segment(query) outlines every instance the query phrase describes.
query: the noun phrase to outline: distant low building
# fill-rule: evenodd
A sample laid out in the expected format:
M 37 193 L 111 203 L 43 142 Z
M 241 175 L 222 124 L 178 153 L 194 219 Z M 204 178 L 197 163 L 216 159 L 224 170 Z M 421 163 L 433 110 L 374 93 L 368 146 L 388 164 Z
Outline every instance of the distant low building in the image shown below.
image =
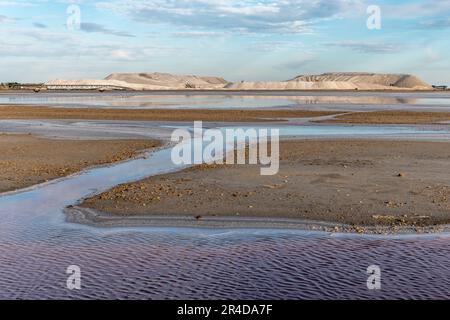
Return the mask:
M 63 85 L 61 84 L 59 85 L 46 85 L 47 89 L 50 90 L 125 90 L 127 89 L 123 87 L 113 86 L 107 85 L 109 86 L 97 85 L 87 85 L 71 84 L 67 84 Z
M 434 85 L 432 86 L 434 89 L 441 90 L 447 90 L 448 86 L 442 85 Z
M 130 89 L 126 85 L 120 82 L 105 80 L 53 80 L 46 83 L 45 86 L 48 90 L 125 90 Z

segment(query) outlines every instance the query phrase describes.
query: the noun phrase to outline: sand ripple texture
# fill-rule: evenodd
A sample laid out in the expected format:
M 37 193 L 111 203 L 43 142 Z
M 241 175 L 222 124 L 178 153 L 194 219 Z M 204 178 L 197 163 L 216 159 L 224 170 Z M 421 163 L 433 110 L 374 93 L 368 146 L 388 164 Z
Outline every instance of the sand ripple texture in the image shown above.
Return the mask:
M 65 230 L 40 229 L 35 232 L 29 230 L 26 239 L 9 239 L 0 243 L 0 298 L 7 299 L 27 298 L 130 299 L 336 299 L 386 299 L 390 298 L 435 299 L 450 299 L 450 244 L 448 236 L 397 238 L 392 239 L 352 236 L 333 236 L 326 234 L 313 234 L 297 231 L 244 230 L 228 231 L 224 230 L 156 229 L 152 231 L 102 231 L 69 229 Z M 74 264 L 80 266 L 82 274 L 82 290 L 72 292 L 66 288 L 66 267 Z M 378 291 L 368 290 L 366 285 L 368 265 L 380 265 L 382 272 L 382 289 Z

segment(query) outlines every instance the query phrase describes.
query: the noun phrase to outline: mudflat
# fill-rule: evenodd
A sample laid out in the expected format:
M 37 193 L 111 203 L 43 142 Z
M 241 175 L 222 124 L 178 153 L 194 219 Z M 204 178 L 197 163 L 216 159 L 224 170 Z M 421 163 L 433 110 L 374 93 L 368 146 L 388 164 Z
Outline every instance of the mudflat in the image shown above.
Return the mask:
M 402 110 L 390 111 L 354 112 L 292 109 L 261 109 L 257 110 L 247 109 L 218 110 L 212 109 L 131 109 L 109 108 L 105 109 L 83 108 L 68 108 L 41 106 L 15 105 L 0 105 L 0 119 L 70 119 L 93 120 L 125 120 L 148 121 L 195 121 L 199 120 L 221 122 L 266 122 L 291 118 L 310 118 L 337 115 L 325 120 L 313 120 L 318 122 L 329 123 L 372 124 L 429 124 L 450 121 L 450 112 L 443 112 L 431 111 L 427 112 L 419 111 L 406 111 Z
M 172 109 L 99 109 L 77 108 L 63 108 L 39 106 L 34 106 L 0 105 L 0 119 L 71 119 L 94 120 L 128 120 L 151 121 L 196 121 L 200 120 L 207 121 L 234 122 L 274 121 L 273 119 L 318 117 L 341 113 L 332 111 L 285 110 L 223 110 L 201 109 L 182 110 Z
M 374 111 L 372 112 L 356 112 L 339 115 L 332 119 L 321 121 L 319 122 L 338 123 L 367 124 L 429 124 L 450 121 L 450 112 L 431 112 L 409 111 Z
M 10 191 L 30 186 L 50 180 L 72 174 L 90 166 L 101 165 L 124 160 L 136 156 L 141 151 L 159 146 L 160 142 L 152 140 L 61 140 L 42 138 L 29 135 L 18 135 L 0 134 L 0 164 L 2 169 L 0 175 L 0 192 Z
M 322 141 L 298 140 L 280 142 L 280 172 L 274 176 L 260 176 L 260 166 L 240 165 L 204 165 L 187 169 L 181 172 L 151 177 L 135 183 L 120 185 L 107 192 L 85 200 L 80 206 L 98 211 L 110 217 L 163 216 L 171 217 L 190 216 L 200 220 L 206 217 L 258 217 L 303 219 L 311 221 L 321 221 L 358 227 L 357 231 L 364 232 L 365 227 L 383 226 L 395 230 L 404 226 L 423 227 L 450 224 L 450 144 L 446 142 L 426 142 L 355 140 L 338 140 Z

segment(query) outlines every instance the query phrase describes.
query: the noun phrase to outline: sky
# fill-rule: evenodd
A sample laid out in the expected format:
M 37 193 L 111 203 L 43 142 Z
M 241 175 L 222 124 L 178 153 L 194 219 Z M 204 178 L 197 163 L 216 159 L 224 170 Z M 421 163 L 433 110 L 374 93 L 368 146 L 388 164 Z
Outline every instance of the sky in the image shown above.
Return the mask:
M 359 72 L 412 73 L 432 84 L 450 84 L 450 0 L 281 0 L 277 1 L 265 0 L 83 0 L 0 0 L 0 82 L 43 82 L 54 79 L 101 79 L 114 72 L 160 72 L 220 76 L 230 81 L 254 81 L 287 80 L 301 74 L 317 74 L 325 72 Z

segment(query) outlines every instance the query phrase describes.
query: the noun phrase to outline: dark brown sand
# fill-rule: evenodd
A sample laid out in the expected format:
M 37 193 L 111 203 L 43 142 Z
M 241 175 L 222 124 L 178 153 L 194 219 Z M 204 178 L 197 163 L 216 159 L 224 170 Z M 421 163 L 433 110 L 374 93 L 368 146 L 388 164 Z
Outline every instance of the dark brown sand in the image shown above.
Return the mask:
M 408 111 L 376 111 L 374 112 L 357 112 L 340 115 L 333 119 L 321 121 L 321 122 L 365 124 L 429 124 L 447 121 L 450 121 L 450 112 L 430 112 Z
M 76 108 L 63 108 L 39 106 L 0 105 L 0 119 L 74 119 L 97 120 L 130 120 L 153 121 L 198 121 L 196 120 L 223 122 L 263 122 L 277 120 L 283 120 L 287 118 L 308 118 L 335 115 L 337 117 L 325 120 L 318 120 L 319 122 L 373 124 L 431 124 L 450 120 L 450 112 L 391 111 L 357 112 L 319 111 L 301 110 L 223 110 L 201 109 L 182 110 L 170 109 L 98 109 Z
M 269 217 L 303 219 L 362 226 L 387 226 L 392 229 L 408 226 L 417 227 L 450 223 L 450 144 L 443 142 L 415 142 L 342 140 L 338 141 L 287 141 L 280 144 L 281 161 L 279 174 L 275 176 L 260 176 L 260 166 L 239 165 L 225 166 L 202 166 L 188 169 L 181 172 L 153 177 L 134 183 L 119 186 L 107 192 L 84 201 L 80 206 L 94 209 L 112 216 L 192 216 L 200 219 L 211 216 L 238 217 Z
M 69 175 L 90 166 L 99 165 L 120 161 L 136 156 L 140 150 L 156 147 L 160 145 L 159 141 L 149 140 L 87 140 L 83 141 L 77 140 L 57 140 L 40 138 L 28 135 L 10 135 L 0 134 L 0 165 L 2 169 L 0 175 L 0 192 L 10 191 L 30 186 L 53 179 Z
M 56 108 L 41 106 L 0 105 L 0 119 L 72 119 L 95 120 L 130 120 L 153 121 L 197 121 L 201 120 L 206 121 L 241 122 L 266 121 L 271 121 L 274 119 L 295 118 L 318 117 L 341 113 L 339 112 L 317 111 L 297 110 L 217 110 L 205 109 L 185 110 L 163 109 L 98 109 L 76 108 Z

